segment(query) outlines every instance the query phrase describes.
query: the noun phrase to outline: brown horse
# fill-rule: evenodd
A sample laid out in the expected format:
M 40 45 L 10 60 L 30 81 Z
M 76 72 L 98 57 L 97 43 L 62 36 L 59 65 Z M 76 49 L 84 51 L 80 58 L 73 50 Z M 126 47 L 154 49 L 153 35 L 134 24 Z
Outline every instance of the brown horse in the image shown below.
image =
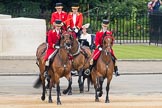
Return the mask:
M 72 70 L 76 70 L 77 71 L 79 76 L 78 80 L 80 91 L 80 93 L 82 93 L 84 89 L 83 82 L 84 81 L 83 78 L 84 73 L 83 73 L 85 69 L 86 69 L 90 66 L 88 65 L 90 64 L 86 63 L 90 57 L 91 55 L 91 51 L 89 47 L 85 46 L 81 46 L 79 42 L 77 41 L 78 40 L 73 38 L 72 46 L 70 50 L 71 55 L 73 59 L 72 60 Z M 69 93 L 70 94 L 72 94 L 71 89 Z
M 95 91 L 95 101 L 99 101 L 99 98 L 97 97 L 101 97 L 103 93 L 102 88 L 103 82 L 106 77 L 107 79 L 106 94 L 106 98 L 105 103 L 109 103 L 109 88 L 112 77 L 113 76 L 114 66 L 111 55 L 111 53 L 109 52 L 111 48 L 112 38 L 110 36 L 106 36 L 103 38 L 102 45 L 102 50 L 100 55 L 95 66 L 92 68 L 91 75 L 91 80 L 94 85 Z
M 62 34 L 60 44 L 60 48 L 54 58 L 52 63 L 51 68 L 49 72 L 49 76 L 51 76 L 49 92 L 49 103 L 53 102 L 52 101 L 51 95 L 51 91 L 54 83 L 55 85 L 56 83 L 57 99 L 57 104 L 61 104 L 60 97 L 60 78 L 65 77 L 68 81 L 69 82 L 68 87 L 67 89 L 62 92 L 65 94 L 69 91 L 69 90 L 71 87 L 72 82 L 71 75 L 71 69 L 72 65 L 71 64 L 71 60 L 69 60 L 69 50 L 71 47 L 72 39 L 72 35 L 67 32 L 66 32 Z

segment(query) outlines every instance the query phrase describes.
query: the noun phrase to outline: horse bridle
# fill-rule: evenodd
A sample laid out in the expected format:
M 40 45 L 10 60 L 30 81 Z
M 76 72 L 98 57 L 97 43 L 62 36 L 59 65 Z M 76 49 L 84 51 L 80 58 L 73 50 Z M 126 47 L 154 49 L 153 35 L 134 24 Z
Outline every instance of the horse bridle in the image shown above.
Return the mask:
M 68 38 L 67 40 L 66 38 L 64 41 L 64 45 L 59 47 L 64 47 L 69 50 L 70 48 L 71 50 L 72 44 L 72 39 L 73 39 L 71 35 L 72 34 L 68 34 L 64 33 L 61 37 L 62 39 L 62 36 L 66 35 L 70 35 L 70 43 L 67 43 Z
M 107 44 L 109 45 L 102 49 L 103 53 L 104 51 L 107 57 L 108 54 L 111 58 L 111 54 L 109 50 L 106 49 L 111 49 L 111 44 Z M 107 66 L 110 62 L 110 59 L 107 63 L 106 61 L 105 63 Z M 111 38 L 107 38 L 105 39 L 109 39 Z M 104 61 L 106 60 L 101 59 Z M 104 43 L 104 40 L 103 41 Z

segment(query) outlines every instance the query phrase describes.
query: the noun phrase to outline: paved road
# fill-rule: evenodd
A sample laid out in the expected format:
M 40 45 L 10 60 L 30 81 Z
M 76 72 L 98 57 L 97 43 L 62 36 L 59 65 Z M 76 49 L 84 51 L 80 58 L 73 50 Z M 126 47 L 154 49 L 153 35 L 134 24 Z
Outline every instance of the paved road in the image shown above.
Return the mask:
M 159 74 L 155 75 L 122 75 L 119 77 L 114 77 L 111 83 L 110 95 L 111 94 L 119 94 L 117 95 L 124 94 L 140 95 L 161 94 L 162 92 L 162 74 Z M 22 95 L 41 94 L 41 88 L 37 89 L 34 89 L 32 86 L 37 76 L 0 76 L 0 95 Z M 73 90 L 74 94 L 78 95 L 79 93 L 79 91 L 77 81 L 77 77 L 73 77 Z M 61 89 L 65 89 L 67 87 L 67 83 L 66 79 L 62 78 L 61 81 Z M 90 94 L 94 94 L 94 90 L 92 85 L 89 92 L 84 92 Z M 105 90 L 106 82 L 105 80 L 104 87 L 103 86 L 105 92 Z M 85 90 L 87 90 L 87 86 L 86 85 Z
M 162 62 L 158 61 L 145 61 L 141 62 L 137 61 L 119 61 L 118 64 L 120 70 L 121 76 L 119 77 L 114 77 L 111 84 L 111 89 L 110 93 L 117 94 L 141 94 L 158 93 L 162 93 Z M 0 94 L 40 94 L 41 90 L 42 89 L 36 89 L 32 88 L 32 84 L 33 84 L 39 72 L 38 68 L 35 63 L 35 60 L 0 60 Z M 73 90 L 77 95 L 78 90 L 77 77 L 73 77 Z M 62 88 L 64 88 L 67 86 L 67 82 L 64 78 L 61 80 Z M 90 93 L 91 93 L 95 92 L 94 91 L 92 86 L 91 89 Z
M 121 74 L 132 74 L 137 73 L 135 74 L 139 73 L 137 74 L 144 73 L 161 73 L 162 75 L 162 61 L 118 61 L 118 66 Z M 35 65 L 35 60 L 0 60 L 0 75 L 4 74 L 8 74 L 12 75 L 15 74 L 38 74 L 39 72 L 39 70 L 36 64 Z

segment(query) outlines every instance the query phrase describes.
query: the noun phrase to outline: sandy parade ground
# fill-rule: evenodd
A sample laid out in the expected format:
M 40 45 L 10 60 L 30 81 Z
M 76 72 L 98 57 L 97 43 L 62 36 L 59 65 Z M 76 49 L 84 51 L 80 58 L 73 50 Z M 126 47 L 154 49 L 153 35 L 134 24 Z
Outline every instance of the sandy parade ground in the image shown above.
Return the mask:
M 53 103 L 48 103 L 48 100 L 42 101 L 40 100 L 40 96 L 38 95 L 20 95 L 0 96 L 0 108 L 56 108 L 54 107 L 63 108 L 91 108 L 89 107 L 96 108 L 162 108 L 162 95 L 150 95 L 144 96 L 126 95 L 118 95 L 120 96 L 114 95 L 110 95 L 110 103 L 104 103 L 104 98 L 106 97 L 102 97 L 100 100 L 100 102 L 94 102 L 94 96 L 90 95 L 86 95 L 82 94 L 84 95 L 75 96 L 71 95 L 72 96 L 61 96 L 62 105 L 57 105 L 56 102 L 56 96 L 53 96 Z

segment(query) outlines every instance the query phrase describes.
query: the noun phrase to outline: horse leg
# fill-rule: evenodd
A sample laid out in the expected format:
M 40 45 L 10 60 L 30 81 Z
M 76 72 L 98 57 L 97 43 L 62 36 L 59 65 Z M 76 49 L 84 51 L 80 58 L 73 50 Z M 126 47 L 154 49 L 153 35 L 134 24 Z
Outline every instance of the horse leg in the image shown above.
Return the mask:
M 86 78 L 87 77 L 83 76 L 83 92 L 84 90 L 84 83 Z
M 50 78 L 49 77 L 46 79 L 47 81 L 46 89 L 49 89 L 50 87 Z
M 99 102 L 98 94 L 97 91 L 98 93 L 96 81 L 94 84 L 95 92 L 95 102 Z
M 41 77 L 42 83 L 42 88 L 43 92 L 42 93 L 41 100 L 43 100 L 44 102 L 45 98 L 46 89 L 45 84 L 45 79 L 42 75 Z
M 72 88 L 71 86 L 72 84 L 72 78 L 71 78 L 67 81 L 69 82 L 68 87 L 68 88 L 63 91 L 63 94 L 67 94 L 68 92 L 68 95 L 72 95 L 72 90 L 71 92 Z
M 84 84 L 86 77 L 87 79 L 87 88 L 88 88 L 87 92 L 89 92 L 90 86 L 90 77 L 88 76 L 83 76 L 83 92 L 84 90 Z
M 90 87 L 90 77 L 88 75 L 87 80 L 88 91 L 89 93 Z
M 103 93 L 102 88 L 104 80 L 104 78 L 103 77 L 99 77 L 99 85 L 100 85 L 99 89 L 100 93 L 99 91 L 99 97 L 101 97 Z
M 108 81 L 106 88 L 106 98 L 105 103 L 109 103 L 110 102 L 109 99 L 109 89 L 110 83 Z
M 53 84 L 52 80 L 50 83 L 49 90 L 49 101 L 47 102 L 52 103 L 53 103 L 51 93 L 53 85 Z
M 83 93 L 83 78 L 82 71 L 83 73 L 83 69 L 82 67 L 79 71 L 79 77 L 78 81 L 80 90 L 80 93 Z
M 72 95 L 72 87 L 70 87 L 69 90 L 68 95 Z
M 58 82 L 57 84 L 57 105 L 61 105 L 60 96 L 60 86 Z

